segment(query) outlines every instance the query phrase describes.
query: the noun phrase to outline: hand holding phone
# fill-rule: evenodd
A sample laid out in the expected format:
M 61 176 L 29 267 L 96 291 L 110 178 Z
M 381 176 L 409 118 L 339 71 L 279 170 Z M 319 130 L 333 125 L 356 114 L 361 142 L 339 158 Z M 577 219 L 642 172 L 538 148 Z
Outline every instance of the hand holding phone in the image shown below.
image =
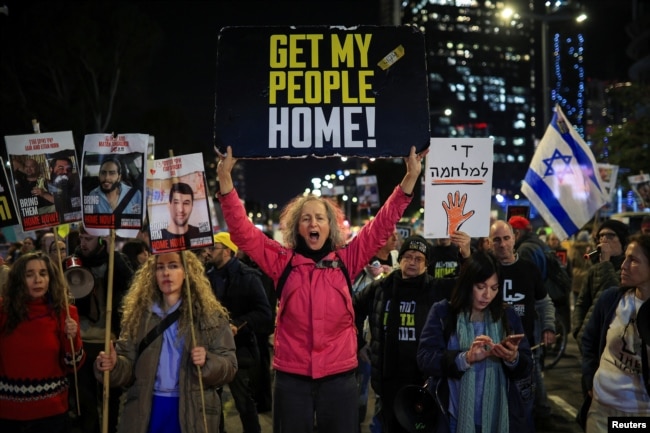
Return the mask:
M 509 342 L 512 344 L 516 346 L 518 346 L 521 341 L 524 337 L 526 335 L 522 334 L 513 334 L 505 337 L 501 342 L 502 346 L 505 342 Z

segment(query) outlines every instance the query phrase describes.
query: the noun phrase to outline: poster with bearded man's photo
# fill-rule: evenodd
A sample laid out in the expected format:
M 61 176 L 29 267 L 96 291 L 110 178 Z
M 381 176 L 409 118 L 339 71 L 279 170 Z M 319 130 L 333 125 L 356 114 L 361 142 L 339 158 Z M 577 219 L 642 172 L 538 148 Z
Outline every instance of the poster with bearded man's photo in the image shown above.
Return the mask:
M 92 134 L 86 136 L 84 141 L 82 186 L 83 204 L 83 223 L 86 228 L 97 229 L 138 230 L 142 228 L 144 213 L 143 199 L 145 195 L 144 170 L 149 135 L 143 134 Z

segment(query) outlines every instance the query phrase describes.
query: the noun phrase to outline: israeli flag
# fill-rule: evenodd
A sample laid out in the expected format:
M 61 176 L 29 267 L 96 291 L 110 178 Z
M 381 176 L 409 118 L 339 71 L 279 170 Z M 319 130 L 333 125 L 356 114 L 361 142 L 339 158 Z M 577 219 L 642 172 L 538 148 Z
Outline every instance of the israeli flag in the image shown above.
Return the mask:
M 536 150 L 525 178 L 521 190 L 560 239 L 565 239 L 580 230 L 607 201 L 604 184 L 601 179 L 596 161 L 590 149 L 567 119 L 558 105 L 554 116 Z

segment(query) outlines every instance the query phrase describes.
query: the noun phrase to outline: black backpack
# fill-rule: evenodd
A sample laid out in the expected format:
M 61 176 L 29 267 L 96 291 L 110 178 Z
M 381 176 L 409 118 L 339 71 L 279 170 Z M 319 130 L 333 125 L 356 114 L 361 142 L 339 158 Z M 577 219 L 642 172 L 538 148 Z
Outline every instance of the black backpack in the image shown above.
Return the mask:
M 547 249 L 544 252 L 546 260 L 546 273 L 547 275 L 544 284 L 547 291 L 554 303 L 563 304 L 569 302 L 569 295 L 571 291 L 571 280 L 565 268 L 564 269 L 554 251 Z

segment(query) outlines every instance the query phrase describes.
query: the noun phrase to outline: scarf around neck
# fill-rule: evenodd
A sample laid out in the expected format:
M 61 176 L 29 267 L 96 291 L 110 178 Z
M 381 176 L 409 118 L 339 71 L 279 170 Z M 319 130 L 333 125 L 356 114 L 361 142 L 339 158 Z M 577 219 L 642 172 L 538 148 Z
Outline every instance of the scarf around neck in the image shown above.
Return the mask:
M 460 381 L 460 391 L 457 433 L 466 433 L 475 432 L 475 401 L 477 385 L 483 387 L 483 397 L 481 418 L 482 432 L 509 432 L 507 389 L 506 378 L 499 358 L 491 356 L 484 360 L 485 364 L 485 376 L 483 384 L 476 384 L 476 367 L 472 367 L 463 374 Z M 467 351 L 474 340 L 475 336 L 474 328 L 470 318 L 470 312 L 463 312 L 458 315 L 457 322 L 457 333 L 461 351 Z M 500 341 L 504 334 L 503 327 L 500 320 L 493 321 L 490 313 L 487 309 L 484 313 L 485 333 L 495 341 Z
M 327 239 L 322 248 L 318 250 L 314 250 L 309 247 L 306 242 L 302 236 L 297 236 L 297 244 L 295 248 L 295 252 L 313 260 L 317 263 L 331 252 L 333 251 L 331 239 Z

